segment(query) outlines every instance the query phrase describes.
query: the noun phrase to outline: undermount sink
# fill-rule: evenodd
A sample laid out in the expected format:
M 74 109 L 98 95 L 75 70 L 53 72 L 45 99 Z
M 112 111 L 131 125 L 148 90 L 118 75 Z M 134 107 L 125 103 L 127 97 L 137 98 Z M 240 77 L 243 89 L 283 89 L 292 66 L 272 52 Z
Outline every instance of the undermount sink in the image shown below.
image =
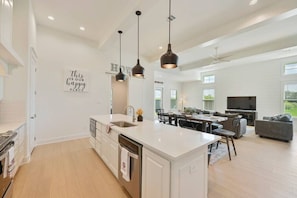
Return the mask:
M 118 121 L 116 122 L 112 122 L 110 123 L 119 127 L 132 127 L 137 125 L 124 121 Z

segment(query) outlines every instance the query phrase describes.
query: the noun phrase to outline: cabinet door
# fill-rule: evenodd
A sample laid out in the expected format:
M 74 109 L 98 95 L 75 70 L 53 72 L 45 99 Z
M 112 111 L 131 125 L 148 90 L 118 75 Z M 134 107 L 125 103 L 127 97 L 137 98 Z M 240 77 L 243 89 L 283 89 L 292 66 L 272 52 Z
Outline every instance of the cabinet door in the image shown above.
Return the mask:
M 24 163 L 26 154 L 25 134 L 26 132 L 25 124 L 24 124 L 17 129 L 15 131 L 17 134 L 16 138 L 14 139 L 15 143 L 15 161 L 16 163 L 14 175 L 17 172 L 19 167 Z
M 118 178 L 118 143 L 114 142 L 115 141 L 110 140 L 109 146 L 110 150 L 109 148 L 110 153 L 109 158 L 110 156 L 109 163 L 109 167 L 110 169 L 117 178 Z
M 150 151 L 144 148 L 143 149 L 143 156 L 142 160 L 143 164 L 142 169 L 142 197 L 145 198 L 169 198 L 170 196 L 170 163 L 169 161 Z
M 13 0 L 1 0 L 0 15 L 0 42 L 6 45 L 7 46 L 11 47 L 12 43 L 12 34 L 13 8 Z
M 101 150 L 101 154 L 100 156 L 104 162 L 108 165 L 109 163 L 109 139 L 106 135 L 102 135 Z
M 3 90 L 4 90 L 3 77 L 1 75 L 1 71 L 0 72 L 0 102 L 3 98 L 3 93 L 4 95 Z M 1 70 L 1 67 L 0 69 Z

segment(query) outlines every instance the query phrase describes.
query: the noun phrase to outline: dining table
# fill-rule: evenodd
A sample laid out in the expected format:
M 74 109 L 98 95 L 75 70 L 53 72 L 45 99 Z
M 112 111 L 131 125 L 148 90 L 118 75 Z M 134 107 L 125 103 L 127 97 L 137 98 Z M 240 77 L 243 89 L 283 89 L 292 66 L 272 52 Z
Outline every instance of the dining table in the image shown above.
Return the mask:
M 225 121 L 229 118 L 220 116 L 215 116 L 211 114 L 186 114 L 178 112 L 179 113 L 171 112 L 166 112 L 168 113 L 163 113 L 163 116 L 167 116 L 169 121 L 169 124 L 173 125 L 178 126 L 178 120 L 181 119 L 185 119 L 191 121 L 197 121 L 202 123 L 202 127 L 203 131 L 207 132 L 208 131 L 207 129 L 209 126 L 209 130 L 210 134 L 212 131 L 212 127 L 210 127 L 211 125 L 218 124 L 221 122 Z
M 208 126 L 209 128 L 209 132 L 212 133 L 212 127 L 210 126 L 217 124 L 215 125 L 220 125 L 219 123 L 227 120 L 229 118 L 220 116 L 214 116 L 211 114 L 199 114 L 195 115 L 191 115 L 190 120 L 198 121 L 202 122 L 202 127 L 206 133 Z

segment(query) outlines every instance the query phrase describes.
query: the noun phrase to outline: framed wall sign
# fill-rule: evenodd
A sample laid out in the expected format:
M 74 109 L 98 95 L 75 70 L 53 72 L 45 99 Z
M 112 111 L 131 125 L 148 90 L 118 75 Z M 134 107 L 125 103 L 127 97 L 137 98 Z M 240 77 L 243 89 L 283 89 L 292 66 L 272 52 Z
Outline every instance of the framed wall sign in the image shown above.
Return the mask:
M 64 86 L 64 91 L 75 92 L 88 92 L 88 85 L 89 75 L 88 71 L 84 71 L 76 69 L 65 69 Z

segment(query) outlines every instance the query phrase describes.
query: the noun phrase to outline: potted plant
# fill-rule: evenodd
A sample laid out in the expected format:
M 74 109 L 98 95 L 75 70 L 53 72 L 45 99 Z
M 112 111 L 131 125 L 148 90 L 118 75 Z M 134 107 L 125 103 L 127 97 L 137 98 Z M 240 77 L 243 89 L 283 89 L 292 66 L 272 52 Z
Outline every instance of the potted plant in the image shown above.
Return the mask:
M 137 121 L 141 122 L 142 120 L 143 122 L 143 115 L 142 117 L 143 111 L 140 107 L 136 112 L 137 116 Z

